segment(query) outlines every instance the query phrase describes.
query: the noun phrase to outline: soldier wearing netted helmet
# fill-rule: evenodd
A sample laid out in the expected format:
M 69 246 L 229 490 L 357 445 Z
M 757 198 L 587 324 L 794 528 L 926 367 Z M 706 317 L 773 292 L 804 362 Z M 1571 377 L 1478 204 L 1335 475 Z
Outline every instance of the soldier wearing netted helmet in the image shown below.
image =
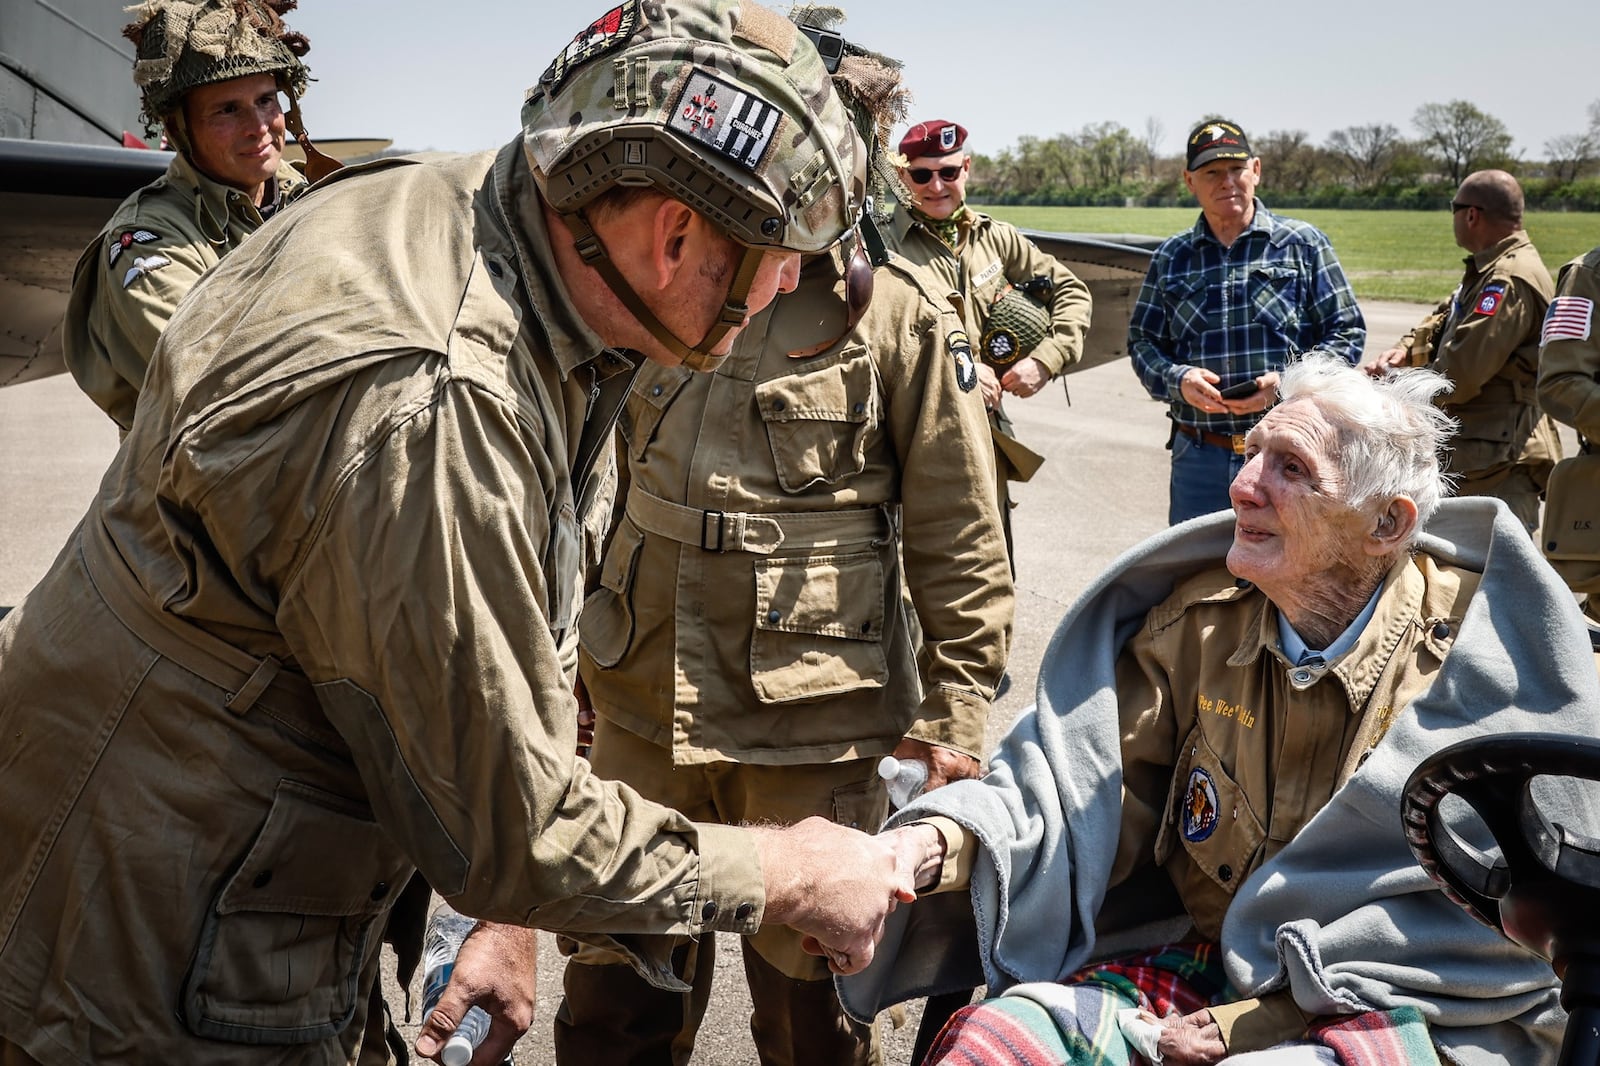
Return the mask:
M 281 159 L 287 130 L 302 134 L 297 103 L 307 86 L 306 37 L 285 27 L 280 14 L 296 6 L 292 0 L 149 0 L 130 9 L 135 17 L 123 32 L 135 45 L 134 81 L 140 88 L 148 134 L 160 130 L 176 151 L 165 175 L 127 198 L 78 261 L 63 336 L 66 363 L 83 390 L 126 432 L 154 345 L 179 301 L 201 275 L 307 187 L 304 175 Z M 328 163 L 306 139 L 301 139 L 313 163 Z
M 930 765 L 930 785 L 977 775 L 989 707 L 1004 664 L 1013 602 L 999 517 L 991 491 L 992 451 L 969 339 L 944 287 L 924 271 L 886 252 L 869 214 L 845 248 L 806 257 L 797 287 L 754 316 L 715 375 L 649 364 L 636 380 L 619 419 L 623 496 L 614 512 L 606 557 L 582 615 L 580 671 L 596 717 L 590 760 L 596 772 L 708 822 L 789 824 L 814 815 L 862 828 L 882 824 L 888 803 L 876 765 L 889 753 Z M 571 944 L 555 1029 L 556 1058 L 561 1065 L 669 1066 L 686 1061 L 699 1034 L 714 984 L 715 936 L 666 938 L 686 990 L 653 988 L 617 952 Z M 771 926 L 741 942 L 756 1059 L 768 1066 L 881 1063 L 874 1028 L 843 1013 L 826 960 L 807 953 L 795 931 Z M 793 12 L 837 67 L 833 80 L 867 144 L 881 145 L 904 106 L 898 64 L 860 48 L 836 30 L 838 12 Z M 867 166 L 877 206 L 895 174 L 877 151 Z M 907 588 L 922 628 L 911 623 L 901 590 Z
M 1033 395 L 1080 359 L 1092 312 L 1089 288 L 1060 262 L 1037 247 L 1014 226 L 970 207 L 965 200 L 971 166 L 966 127 L 942 118 L 913 124 L 898 142 L 899 174 L 905 190 L 887 231 L 894 250 L 931 270 L 964 299 L 979 363 L 980 390 L 990 414 L 991 434 L 995 449 L 996 486 L 1013 567 L 1015 557 L 1010 518 L 1009 481 L 1028 481 L 1045 460 L 1018 440 L 1002 401 L 1007 393 L 1022 399 Z
M 763 923 L 791 924 L 816 937 L 842 972 L 864 967 L 889 908 L 910 896 L 910 861 L 867 835 L 815 818 L 781 831 L 701 824 L 597 777 L 575 753 L 576 711 L 565 648 L 579 611 L 588 482 L 640 360 L 683 363 L 589 264 L 560 212 L 581 213 L 599 248 L 655 324 L 711 362 L 736 339 L 743 317 L 707 340 L 738 301 L 752 314 L 793 283 L 800 254 L 829 247 L 853 223 L 858 144 L 814 48 L 789 22 L 747 2 L 626 3 L 584 30 L 539 83 L 522 134 L 496 153 L 387 160 L 342 170 L 202 277 L 159 341 L 133 426 L 86 517 L 48 575 L 0 625 L 0 724 L 12 744 L 0 796 L 0 892 L 10 904 L 0 951 L 0 996 L 0 1039 L 46 1065 L 91 1062 L 331 1063 L 355 1056 L 379 970 L 378 935 L 414 870 L 462 912 L 482 917 L 417 1045 L 430 1057 L 473 1000 L 494 1016 L 480 1060 L 496 1062 L 531 1018 L 532 925 L 613 938 L 624 952 L 633 933 L 755 932 Z M 641 948 L 630 957 L 649 980 L 672 984 L 669 960 Z M 568 158 L 583 152 L 597 195 L 568 192 Z M 718 122 L 684 129 L 680 115 L 700 115 L 714 79 Z

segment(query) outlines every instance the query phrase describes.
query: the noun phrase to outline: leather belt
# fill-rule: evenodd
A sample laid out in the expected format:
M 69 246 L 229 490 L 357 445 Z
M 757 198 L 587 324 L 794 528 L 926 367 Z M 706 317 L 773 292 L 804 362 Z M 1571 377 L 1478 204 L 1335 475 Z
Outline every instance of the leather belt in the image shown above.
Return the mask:
M 93 585 L 109 609 L 133 634 L 160 655 L 228 694 L 222 706 L 239 716 L 254 709 L 319 746 L 348 757 L 349 746 L 327 720 L 309 680 L 271 655 L 258 659 L 197 626 L 154 606 L 127 566 L 103 525 L 93 516 L 84 523 L 79 550 Z
M 698 509 L 671 502 L 635 487 L 629 491 L 625 515 L 642 530 L 709 551 L 741 551 L 763 555 L 770 554 L 779 548 L 806 549 L 887 541 L 893 525 L 883 508 L 793 513 L 749 513 Z
M 1177 432 L 1203 443 L 1242 455 L 1245 450 L 1246 434 L 1221 434 L 1179 422 L 1174 422 Z

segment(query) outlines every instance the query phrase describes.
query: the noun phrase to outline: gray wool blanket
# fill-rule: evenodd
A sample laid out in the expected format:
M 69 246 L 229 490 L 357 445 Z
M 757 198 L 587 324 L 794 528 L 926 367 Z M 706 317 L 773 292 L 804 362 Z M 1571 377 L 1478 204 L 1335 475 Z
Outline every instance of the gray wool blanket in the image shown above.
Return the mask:
M 1488 734 L 1530 730 L 1600 736 L 1600 685 L 1586 630 L 1575 601 L 1504 506 L 1489 498 L 1447 499 L 1418 542 L 1418 550 L 1484 576 L 1432 688 L 1401 714 L 1371 756 L 1288 846 L 1241 884 L 1222 931 L 1226 971 L 1239 998 L 1288 987 L 1302 1010 L 1339 1015 L 1413 1004 L 1422 1011 L 1445 1060 L 1465 1065 L 1554 1063 L 1565 1019 L 1551 967 L 1454 906 L 1416 864 L 1404 838 L 1399 809 L 1404 782 L 1423 757 L 1453 742 Z M 1219 513 L 1167 530 L 1128 552 L 1068 611 L 1046 652 L 1034 709 L 1024 712 L 1001 743 L 983 780 L 959 782 L 928 794 L 894 817 L 891 826 L 939 813 L 969 827 L 981 844 L 969 892 L 929 896 L 896 911 L 872 967 L 838 983 L 847 1010 L 864 1019 L 905 998 L 985 984 L 992 995 L 1025 982 L 1056 982 L 1112 948 L 1095 939 L 1118 835 L 1121 785 L 1114 666 L 1121 646 L 1182 577 L 1222 562 L 1232 541 L 1233 516 Z M 1144 946 L 1184 928 L 1170 913 L 1149 915 Z M 1137 912 L 1142 900 L 1118 898 L 1116 910 Z

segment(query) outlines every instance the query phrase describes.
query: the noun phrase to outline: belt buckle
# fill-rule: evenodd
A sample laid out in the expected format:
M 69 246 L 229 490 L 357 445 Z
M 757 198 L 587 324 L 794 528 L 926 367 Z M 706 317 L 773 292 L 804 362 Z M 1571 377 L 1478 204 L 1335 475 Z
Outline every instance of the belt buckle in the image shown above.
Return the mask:
M 702 550 L 724 552 L 725 513 L 719 510 L 707 510 L 702 512 L 701 536 L 699 545 Z M 715 544 L 708 543 L 708 527 L 713 517 L 715 521 Z
M 1230 434 L 1232 453 L 1238 455 L 1243 455 L 1245 451 L 1246 434 Z

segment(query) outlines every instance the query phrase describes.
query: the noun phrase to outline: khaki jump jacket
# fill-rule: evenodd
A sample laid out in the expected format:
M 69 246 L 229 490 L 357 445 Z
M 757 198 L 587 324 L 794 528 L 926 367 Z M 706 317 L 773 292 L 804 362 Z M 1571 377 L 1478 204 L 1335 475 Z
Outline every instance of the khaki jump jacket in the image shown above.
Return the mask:
M 1600 299 L 1600 247 L 1565 265 L 1561 270 L 1555 292 L 1557 296 L 1574 297 L 1579 301 L 1572 328 L 1542 346 L 1539 358 L 1538 400 L 1544 411 L 1558 421 L 1573 426 L 1586 441 L 1600 440 L 1600 322 L 1595 315 L 1594 306 Z M 1581 301 L 1587 301 L 1587 336 L 1579 338 L 1582 310 Z
M 1540 411 L 1537 396 L 1540 328 L 1554 288 L 1548 273 L 1526 233 L 1518 231 L 1490 248 L 1465 258 L 1464 278 L 1455 293 L 1399 342 L 1417 365 L 1426 364 L 1448 377 L 1454 388 L 1437 402 L 1461 424 L 1451 443 L 1446 468 L 1463 479 L 1463 491 L 1478 492 L 1504 479 L 1514 468 L 1523 467 L 1541 488 L 1562 452 L 1553 422 Z
M 138 395 L 156 342 L 179 303 L 198 279 L 264 223 L 260 210 L 243 191 L 214 181 L 197 170 L 182 153 L 175 153 L 165 175 L 126 198 L 77 263 L 63 331 L 64 361 L 79 385 L 125 432 L 131 425 Z M 300 172 L 285 162 L 274 177 L 276 202 L 280 205 L 299 196 L 308 186 Z
M 497 154 L 346 168 L 295 212 L 274 220 L 203 279 L 156 349 L 138 418 L 79 529 L 42 582 L 0 625 L 0 1035 L 46 1064 L 131 1062 L 336 1063 L 350 1060 L 361 1032 L 386 912 L 415 866 L 460 911 L 501 921 L 604 932 L 754 932 L 764 909 L 759 860 L 743 829 L 696 825 L 590 773 L 575 756 L 575 705 L 557 647 L 580 609 L 584 483 L 634 369 L 569 312 L 519 139 Z M 649 977 L 671 983 L 663 959 L 639 963 Z
M 640 370 L 620 421 L 625 506 L 620 508 L 598 586 L 586 603 L 580 631 L 583 677 L 599 714 L 672 752 L 674 762 L 816 763 L 886 754 L 904 734 L 980 756 L 988 707 L 1006 659 L 1014 603 L 992 483 L 992 453 L 969 344 L 960 320 L 923 274 L 899 258 L 877 270 L 871 304 L 851 335 L 808 356 L 843 329 L 839 273 L 832 257 L 817 257 L 805 269 L 799 288 L 753 319 L 720 369 L 710 376 L 650 364 Z M 919 649 L 903 615 L 900 556 L 923 634 Z M 918 682 L 918 651 L 925 653 L 926 694 Z

